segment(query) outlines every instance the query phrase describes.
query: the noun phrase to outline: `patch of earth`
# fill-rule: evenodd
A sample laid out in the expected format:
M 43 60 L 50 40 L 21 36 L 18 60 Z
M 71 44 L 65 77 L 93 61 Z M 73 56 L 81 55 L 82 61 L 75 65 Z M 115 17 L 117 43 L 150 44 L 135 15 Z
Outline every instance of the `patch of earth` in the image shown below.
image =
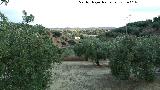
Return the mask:
M 116 79 L 110 74 L 110 70 L 109 67 L 105 66 L 105 62 L 102 63 L 104 63 L 101 68 L 95 65 L 91 62 L 83 61 L 65 61 L 61 63 L 63 64 L 58 65 L 54 65 L 52 80 L 53 81 L 48 90 L 160 90 L 160 84 L 159 79 L 152 83 L 140 82 L 126 80 L 120 81 Z

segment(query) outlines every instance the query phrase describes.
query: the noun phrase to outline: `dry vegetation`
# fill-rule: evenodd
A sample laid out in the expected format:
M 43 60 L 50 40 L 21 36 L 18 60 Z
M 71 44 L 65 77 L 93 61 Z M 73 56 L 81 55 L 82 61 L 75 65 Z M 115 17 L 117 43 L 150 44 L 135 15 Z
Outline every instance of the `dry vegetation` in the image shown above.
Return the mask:
M 126 80 L 121 81 L 116 79 L 110 74 L 110 70 L 106 65 L 105 61 L 101 61 L 102 66 L 100 67 L 99 67 L 95 65 L 91 62 L 83 61 L 65 61 L 60 65 L 56 65 L 54 69 L 53 70 L 53 83 L 49 89 L 50 90 L 160 90 L 160 85 L 159 78 L 152 83 L 149 83 L 140 81 Z

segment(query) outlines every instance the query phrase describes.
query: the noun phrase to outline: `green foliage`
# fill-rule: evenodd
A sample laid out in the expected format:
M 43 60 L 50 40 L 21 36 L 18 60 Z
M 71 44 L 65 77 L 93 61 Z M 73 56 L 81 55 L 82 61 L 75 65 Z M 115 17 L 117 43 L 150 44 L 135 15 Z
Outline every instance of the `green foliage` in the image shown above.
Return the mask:
M 133 47 L 135 43 L 134 42 L 134 38 L 128 36 L 125 36 L 121 37 L 117 37 L 114 41 L 113 39 L 112 46 L 112 47 L 110 51 L 111 53 L 110 59 L 111 71 L 113 75 L 120 79 L 129 79 L 131 67 L 131 61 L 133 58 L 132 47 Z
M 135 76 L 136 77 L 143 80 L 149 81 L 153 81 L 155 77 L 154 75 L 155 71 L 153 70 L 155 70 L 155 66 L 154 64 L 156 60 L 156 47 L 155 49 L 156 44 L 154 40 L 152 39 L 154 38 L 141 37 L 143 38 L 138 38 L 137 42 L 136 40 L 136 46 L 132 49 L 134 49 L 134 59 L 132 61 L 133 72 Z
M 82 39 L 84 39 L 85 38 L 83 34 L 81 34 L 80 37 Z
M 117 33 L 113 32 L 107 32 L 106 35 L 106 37 L 110 38 L 110 37 L 114 38 L 117 37 Z
M 88 56 L 87 51 L 89 50 L 87 50 L 89 47 L 90 46 L 88 41 L 90 40 L 84 39 L 86 40 L 81 40 L 80 43 L 75 44 L 74 46 L 74 50 L 77 56 L 81 56 L 85 55 L 85 59 L 88 60 L 88 58 L 87 54 Z
M 87 39 L 82 39 L 79 44 L 78 42 L 74 47 L 74 50 L 76 54 L 76 55 L 80 56 L 84 56 L 86 60 L 90 59 L 96 62 L 97 65 L 99 65 L 99 60 L 102 59 L 106 59 L 106 50 L 108 49 L 105 48 L 106 44 L 105 42 L 101 42 L 99 39 L 95 38 L 89 38 Z
M 64 48 L 62 51 L 61 58 L 64 59 L 64 57 L 71 56 L 75 56 L 75 53 L 73 49 L 71 48 Z
M 73 40 L 68 40 L 68 43 L 71 45 L 75 45 L 77 43 Z
M 75 37 L 81 37 L 79 38 L 84 39 L 91 36 L 88 35 L 99 35 L 104 33 L 108 30 L 104 28 L 64 28 L 62 33 L 64 34 L 62 35 L 69 37 L 71 39 L 75 39 Z
M 156 17 L 154 17 L 153 20 L 153 22 L 160 22 L 160 16 Z
M 0 12 L 0 31 L 2 31 L 8 27 L 8 19 L 4 14 Z
M 153 22 L 152 27 L 153 28 L 157 30 L 159 30 L 160 28 L 160 20 L 159 22 L 157 21 L 155 22 Z
M 64 42 L 61 42 L 62 45 L 66 45 L 66 42 L 62 41 Z
M 149 20 L 143 21 L 139 21 L 131 23 L 129 23 L 125 26 L 114 29 L 109 32 L 106 32 L 106 35 L 101 36 L 100 38 L 104 39 L 107 38 L 107 39 L 110 38 L 114 38 L 118 36 L 122 36 L 121 35 L 126 33 L 126 31 L 127 29 L 127 33 L 130 35 L 134 35 L 139 37 L 140 36 L 145 36 L 156 35 L 160 35 L 160 32 L 158 31 L 160 28 L 160 16 L 156 17 L 154 17 L 153 20 L 147 19 Z
M 31 14 L 28 16 L 26 11 L 25 10 L 21 11 L 23 12 L 24 16 L 22 16 L 23 20 L 23 22 L 28 24 L 29 23 L 34 21 L 34 16 Z
M 52 68 L 52 64 L 59 62 L 59 49 L 53 45 L 53 43 L 47 34 L 45 29 L 43 26 L 37 25 L 33 26 L 26 24 L 18 24 L 14 23 L 6 22 L 5 26 L 1 24 L 2 25 L 0 33 L 0 88 L 3 90 L 45 90 L 48 86 L 50 82 L 51 73 L 50 69 Z
M 110 61 L 111 71 L 114 76 L 120 79 L 129 79 L 131 76 L 135 78 L 140 80 L 153 81 L 155 78 L 155 68 L 158 67 L 159 67 L 160 63 L 159 59 L 160 51 L 160 42 L 159 44 L 160 39 L 159 36 L 141 37 L 128 36 L 124 36 L 122 37 L 118 37 L 110 43 L 111 45 L 110 49 L 109 47 L 110 54 L 110 58 L 109 56 Z
M 151 39 L 152 37 L 152 41 L 154 41 L 154 45 L 153 43 L 154 47 L 153 45 L 155 52 L 156 50 L 156 58 L 154 64 L 156 67 L 160 67 L 160 36 L 152 36 Z
M 1 21 L 8 21 L 8 19 L 4 14 L 0 12 L 0 17 Z
M 57 31 L 52 31 L 53 37 L 59 37 L 63 34 L 61 32 Z
M 91 35 L 99 35 L 105 33 L 106 29 L 99 28 L 95 29 L 97 28 L 87 28 L 83 30 L 81 30 L 78 32 L 82 34 L 80 35 L 84 34 Z

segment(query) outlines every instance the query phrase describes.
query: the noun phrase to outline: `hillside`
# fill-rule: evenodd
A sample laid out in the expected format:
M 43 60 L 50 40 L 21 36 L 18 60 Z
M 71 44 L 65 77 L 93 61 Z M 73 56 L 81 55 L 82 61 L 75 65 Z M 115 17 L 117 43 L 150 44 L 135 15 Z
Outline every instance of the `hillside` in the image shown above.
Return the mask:
M 70 45 L 74 45 L 75 43 L 79 42 L 79 40 L 80 39 L 83 39 L 89 37 L 95 37 L 99 35 L 104 34 L 104 33 L 116 28 L 112 27 L 101 27 L 95 28 L 97 27 L 92 27 L 90 28 L 51 28 L 47 31 L 49 31 L 49 34 L 52 38 L 52 40 L 56 46 L 61 47 L 66 47 Z M 75 38 L 80 38 L 78 39 Z
M 130 23 L 129 23 L 125 26 L 111 30 L 110 32 L 106 32 L 105 35 L 106 37 L 115 37 L 119 35 L 126 34 L 126 33 L 130 35 L 142 36 L 151 35 L 160 35 L 160 16 L 156 17 L 155 16 L 152 20 L 150 19 L 149 19 L 145 21 L 141 21 Z M 104 36 L 104 35 L 100 35 L 103 36 Z
M 114 27 L 96 27 L 82 28 L 73 28 L 68 27 L 64 28 L 48 28 L 51 30 L 60 30 L 58 31 L 65 30 L 72 30 L 70 31 L 75 30 L 98 30 L 96 29 L 103 30 L 111 30 L 116 28 Z

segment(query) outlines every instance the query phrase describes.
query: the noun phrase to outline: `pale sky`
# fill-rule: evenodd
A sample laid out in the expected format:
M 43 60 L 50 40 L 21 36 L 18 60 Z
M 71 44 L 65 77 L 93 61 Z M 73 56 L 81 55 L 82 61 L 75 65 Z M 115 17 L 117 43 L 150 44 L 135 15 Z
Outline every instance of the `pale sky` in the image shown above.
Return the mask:
M 35 16 L 35 20 L 33 24 L 41 24 L 46 27 L 51 28 L 55 28 L 60 27 L 58 28 L 71 27 L 120 27 L 125 25 L 126 23 L 131 22 L 139 21 L 149 19 L 151 19 L 160 15 L 160 0 L 134 0 L 132 1 L 137 1 L 139 3 L 126 3 L 126 2 L 131 0 L 10 0 L 10 1 L 6 7 L 3 3 L 3 5 L 0 5 L 0 11 L 6 15 L 9 19 L 10 21 L 15 22 L 21 22 L 22 20 L 22 10 L 27 10 L 28 14 L 32 14 Z M 94 4 L 96 3 L 91 3 L 91 1 L 103 1 L 107 3 Z M 86 1 L 90 2 L 88 4 L 84 3 L 79 3 L 79 1 Z M 112 3 L 115 2 L 117 3 Z

